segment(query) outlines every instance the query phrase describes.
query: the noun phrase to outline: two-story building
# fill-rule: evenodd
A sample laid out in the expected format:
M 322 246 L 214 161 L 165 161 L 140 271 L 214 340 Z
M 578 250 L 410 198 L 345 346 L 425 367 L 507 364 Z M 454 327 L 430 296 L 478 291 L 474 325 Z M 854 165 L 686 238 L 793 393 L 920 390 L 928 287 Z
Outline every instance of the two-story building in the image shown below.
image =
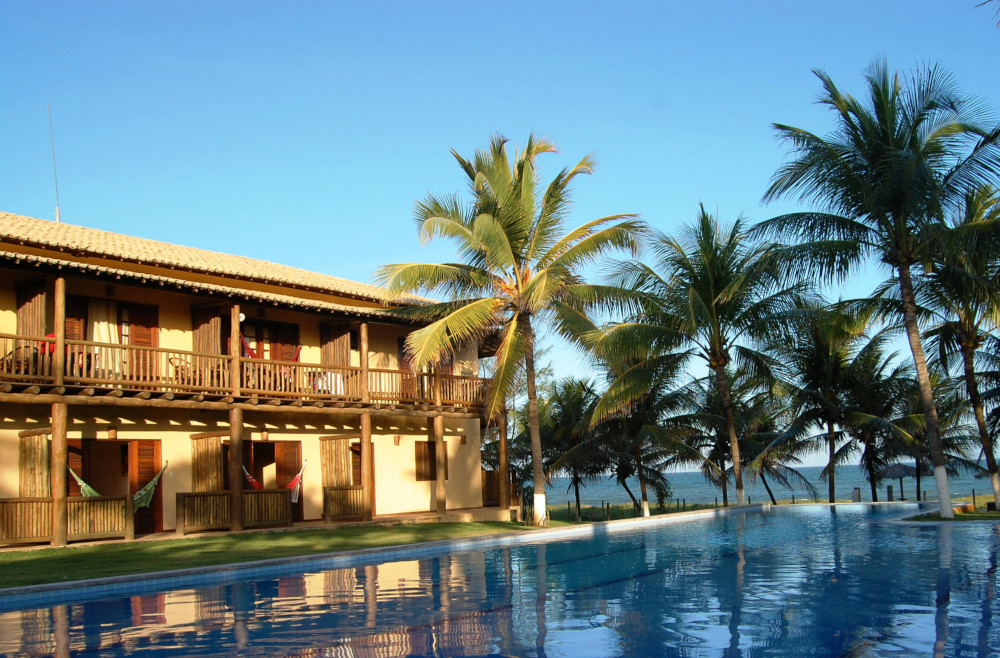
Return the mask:
M 273 263 L 0 212 L 0 543 L 47 540 L 58 546 L 76 538 L 118 536 L 167 530 L 233 529 L 303 520 L 361 520 L 412 512 L 474 511 L 474 518 L 511 518 L 506 508 L 483 508 L 480 444 L 485 379 L 478 377 L 480 346 L 470 345 L 449 362 L 420 373 L 408 364 L 402 347 L 415 322 L 397 309 L 420 299 L 391 300 L 385 289 Z M 135 497 L 153 490 L 147 507 Z

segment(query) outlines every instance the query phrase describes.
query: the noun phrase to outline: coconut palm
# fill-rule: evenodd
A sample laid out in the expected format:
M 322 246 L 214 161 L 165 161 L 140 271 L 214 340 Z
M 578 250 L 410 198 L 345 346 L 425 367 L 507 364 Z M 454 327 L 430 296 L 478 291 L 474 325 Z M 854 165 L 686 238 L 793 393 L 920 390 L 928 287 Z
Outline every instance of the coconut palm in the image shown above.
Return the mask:
M 649 360 L 625 372 L 610 388 L 618 392 L 608 410 L 647 389 L 658 359 L 673 358 L 678 342 L 692 346 L 695 354 L 707 363 L 719 394 L 734 471 L 738 505 L 746 504 L 733 401 L 727 371 L 731 363 L 750 374 L 763 374 L 773 365 L 768 357 L 750 346 L 777 330 L 779 314 L 791 308 L 795 299 L 805 289 L 802 283 L 785 284 L 784 272 L 772 258 L 773 247 L 748 237 L 742 217 L 726 227 L 701 206 L 696 222 L 685 228 L 680 240 L 660 235 L 650 245 L 652 264 L 631 261 L 617 267 L 615 284 L 635 291 L 641 309 L 630 321 L 610 327 L 594 344 L 599 353 L 649 351 Z
M 966 389 L 973 411 L 988 469 L 996 506 L 1000 510 L 1000 478 L 991 435 L 987 427 L 986 416 L 976 370 L 977 351 L 992 338 L 987 332 L 1000 323 L 1000 198 L 996 189 L 990 186 L 983 186 L 967 194 L 962 210 L 931 233 L 940 248 L 931 273 L 922 279 L 917 288 L 917 297 L 923 307 L 934 311 L 936 324 L 926 335 L 937 348 L 942 365 L 949 370 L 956 353 L 960 358 Z
M 835 479 L 838 441 L 842 439 L 846 404 L 845 396 L 851 371 L 850 363 L 860 349 L 868 327 L 868 315 L 848 311 L 841 305 L 831 306 L 822 301 L 800 300 L 785 329 L 768 347 L 783 365 L 782 371 L 786 376 L 781 385 L 791 399 L 795 420 L 787 433 L 797 441 L 802 439 L 802 434 L 817 425 L 824 429 L 828 452 L 828 463 L 824 473 L 828 483 L 829 502 L 836 502 Z
M 439 264 L 408 263 L 383 266 L 375 276 L 393 292 L 445 293 L 450 300 L 409 309 L 408 313 L 431 322 L 407 337 L 406 350 L 416 368 L 431 364 L 498 330 L 500 335 L 491 387 L 486 396 L 486 414 L 497 416 L 520 369 L 525 370 L 534 485 L 534 524 L 547 524 L 544 469 L 538 417 L 535 372 L 536 327 L 552 319 L 559 328 L 562 308 L 583 309 L 594 293 L 581 276 L 581 268 L 610 251 L 620 249 L 635 255 L 645 227 L 634 215 L 616 215 L 599 218 L 567 232 L 564 225 L 569 209 L 571 184 L 578 175 L 591 173 L 594 163 L 588 155 L 571 169 L 563 169 L 542 191 L 537 170 L 537 156 L 557 150 L 551 142 L 531 136 L 510 160 L 505 137 L 494 135 L 487 150 L 478 150 L 471 161 L 451 151 L 469 180 L 470 202 L 464 202 L 458 194 L 442 197 L 431 195 L 416 205 L 416 218 L 422 243 L 440 237 L 455 241 L 462 262 Z
M 548 470 L 549 476 L 558 471 L 566 473 L 569 478 L 569 488 L 574 491 L 576 506 L 576 521 L 581 519 L 580 488 L 598 480 L 606 470 L 608 461 L 606 448 L 602 442 L 593 440 L 590 421 L 597 396 L 589 381 L 573 378 L 566 378 L 556 383 L 549 401 L 550 432 L 542 431 L 543 444 L 549 443 L 555 459 Z
M 763 199 L 770 201 L 793 194 L 820 207 L 820 211 L 785 214 L 762 223 L 759 229 L 765 236 L 782 236 L 798 243 L 787 250 L 789 266 L 797 266 L 805 273 L 841 279 L 872 256 L 893 271 L 898 280 L 905 330 L 914 361 L 926 415 L 927 438 L 941 499 L 941 515 L 950 518 L 952 513 L 936 408 L 919 330 L 911 267 L 926 261 L 931 245 L 920 238 L 923 228 L 970 189 L 1000 173 L 1000 128 L 982 126 L 983 106 L 960 96 L 951 78 L 935 66 L 905 78 L 890 72 L 884 62 L 873 64 L 866 75 L 867 98 L 860 100 L 839 90 L 827 74 L 816 70 L 824 88 L 820 101 L 836 114 L 835 131 L 824 137 L 788 125 L 774 124 L 781 138 L 792 146 L 792 158 L 778 169 Z

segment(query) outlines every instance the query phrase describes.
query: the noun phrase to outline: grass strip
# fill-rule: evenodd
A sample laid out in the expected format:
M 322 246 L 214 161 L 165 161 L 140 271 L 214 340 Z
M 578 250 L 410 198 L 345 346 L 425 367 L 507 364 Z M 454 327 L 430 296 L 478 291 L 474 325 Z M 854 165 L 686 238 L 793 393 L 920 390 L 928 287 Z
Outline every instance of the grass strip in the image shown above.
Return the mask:
M 522 524 L 506 522 L 464 522 L 460 523 L 429 523 L 394 526 L 377 526 L 214 535 L 140 542 L 97 544 L 84 546 L 30 550 L 0 551 L 0 587 L 15 587 L 218 565 L 225 565 L 258 560 L 338 552 L 497 534 L 529 529 Z

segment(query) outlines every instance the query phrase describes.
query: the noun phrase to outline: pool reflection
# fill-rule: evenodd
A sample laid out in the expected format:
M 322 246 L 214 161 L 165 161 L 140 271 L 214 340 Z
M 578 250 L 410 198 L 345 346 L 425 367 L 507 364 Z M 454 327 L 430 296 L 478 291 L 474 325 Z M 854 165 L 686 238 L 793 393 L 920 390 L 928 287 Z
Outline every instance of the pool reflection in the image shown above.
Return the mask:
M 861 507 L 744 515 L 667 526 L 645 533 L 599 534 L 593 538 L 471 552 L 206 587 L 0 613 L 0 653 L 33 656 L 156 654 L 342 656 L 451 655 L 602 656 L 623 655 L 712 656 L 801 655 L 886 655 L 902 653 L 992 655 L 1000 646 L 993 621 L 1000 531 L 993 527 L 905 526 L 881 523 L 884 513 Z

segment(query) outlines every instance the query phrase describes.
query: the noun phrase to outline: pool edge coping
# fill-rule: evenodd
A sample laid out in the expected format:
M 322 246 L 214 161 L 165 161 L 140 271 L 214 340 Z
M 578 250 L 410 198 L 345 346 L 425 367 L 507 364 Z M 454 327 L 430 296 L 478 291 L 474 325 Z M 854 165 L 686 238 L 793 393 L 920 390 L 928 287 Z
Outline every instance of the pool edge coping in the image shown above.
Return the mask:
M 703 518 L 769 511 L 773 507 L 769 502 L 739 507 L 717 508 L 646 517 L 616 520 L 555 528 L 543 528 L 468 537 L 306 555 L 114 576 L 0 589 L 0 611 L 10 611 L 34 605 L 45 605 L 72 596 L 83 598 L 116 593 L 126 595 L 126 586 L 143 583 L 147 591 L 202 586 L 230 582 L 243 574 L 250 576 L 254 572 L 268 569 L 293 573 L 309 570 L 310 566 L 328 569 L 348 568 L 378 562 L 431 557 L 452 550 L 465 551 L 480 548 L 495 548 L 531 543 L 542 537 L 547 541 L 625 531 L 641 526 L 664 525 Z M 198 577 L 212 576 L 211 580 Z

